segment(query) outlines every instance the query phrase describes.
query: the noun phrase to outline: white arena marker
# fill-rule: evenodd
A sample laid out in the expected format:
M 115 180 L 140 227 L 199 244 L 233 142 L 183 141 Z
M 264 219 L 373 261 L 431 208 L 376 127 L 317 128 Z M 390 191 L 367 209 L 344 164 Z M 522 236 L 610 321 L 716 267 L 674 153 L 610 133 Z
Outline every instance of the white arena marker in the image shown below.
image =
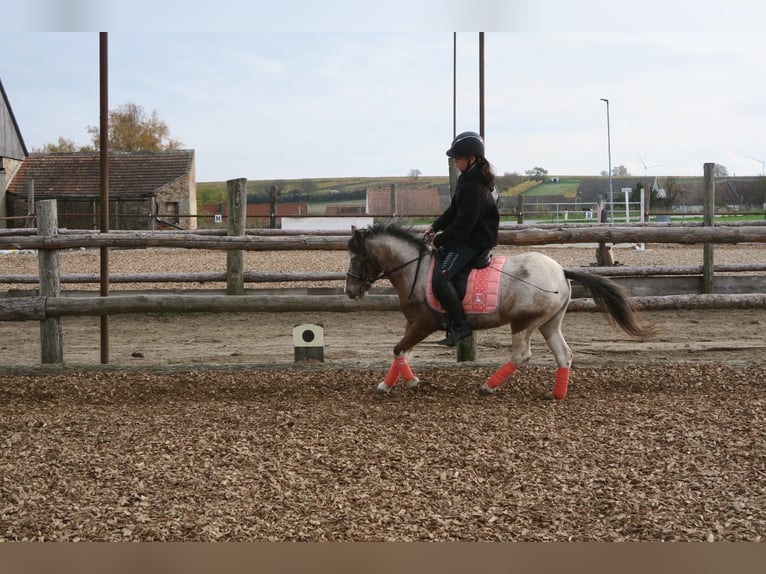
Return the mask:
M 323 326 L 320 324 L 302 324 L 294 327 L 293 331 L 294 353 L 294 358 L 295 362 L 306 361 L 324 361 L 324 337 Z

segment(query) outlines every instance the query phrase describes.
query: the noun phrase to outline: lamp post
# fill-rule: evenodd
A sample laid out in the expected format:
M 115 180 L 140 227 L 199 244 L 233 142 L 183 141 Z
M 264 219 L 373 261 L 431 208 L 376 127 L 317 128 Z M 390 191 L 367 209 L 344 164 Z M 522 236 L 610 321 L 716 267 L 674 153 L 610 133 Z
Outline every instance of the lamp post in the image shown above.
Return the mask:
M 610 127 L 609 104 L 609 100 L 604 98 L 600 99 L 606 103 L 607 121 L 608 143 L 608 156 L 609 174 L 608 172 L 609 180 L 609 190 L 610 212 L 610 223 L 614 224 L 614 212 L 613 189 L 612 175 L 611 156 L 611 144 Z

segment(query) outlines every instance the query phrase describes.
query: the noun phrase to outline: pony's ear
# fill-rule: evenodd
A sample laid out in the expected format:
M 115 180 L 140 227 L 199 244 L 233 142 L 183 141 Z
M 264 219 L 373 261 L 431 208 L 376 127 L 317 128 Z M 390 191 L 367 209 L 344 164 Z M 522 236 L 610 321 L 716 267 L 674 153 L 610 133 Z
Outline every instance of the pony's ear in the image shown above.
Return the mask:
M 352 235 L 356 235 L 358 231 L 358 228 L 354 225 L 352 223 L 351 227 Z

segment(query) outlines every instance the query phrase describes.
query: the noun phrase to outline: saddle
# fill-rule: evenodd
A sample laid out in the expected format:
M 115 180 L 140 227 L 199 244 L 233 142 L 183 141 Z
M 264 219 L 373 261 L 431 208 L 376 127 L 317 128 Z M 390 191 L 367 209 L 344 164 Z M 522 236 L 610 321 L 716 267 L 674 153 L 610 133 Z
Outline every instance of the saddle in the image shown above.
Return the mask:
M 462 300 L 463 307 L 467 314 L 493 313 L 497 307 L 502 277 L 502 270 L 507 256 L 492 256 L 488 249 L 475 257 L 471 268 L 467 268 L 455 277 L 454 282 L 459 296 Z M 436 311 L 441 313 L 445 312 L 432 290 L 432 279 L 433 269 L 436 262 L 434 258 L 429 270 L 426 300 L 429 306 Z

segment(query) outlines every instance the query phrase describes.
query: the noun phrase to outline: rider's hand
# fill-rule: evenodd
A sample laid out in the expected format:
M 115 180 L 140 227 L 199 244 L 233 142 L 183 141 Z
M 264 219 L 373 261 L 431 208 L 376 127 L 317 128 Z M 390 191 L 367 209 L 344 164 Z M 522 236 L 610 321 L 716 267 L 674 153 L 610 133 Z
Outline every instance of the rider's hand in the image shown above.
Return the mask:
M 425 232 L 423 238 L 424 236 L 424 240 L 428 241 L 432 241 L 435 235 L 435 231 L 434 231 L 433 227 L 429 227 Z

